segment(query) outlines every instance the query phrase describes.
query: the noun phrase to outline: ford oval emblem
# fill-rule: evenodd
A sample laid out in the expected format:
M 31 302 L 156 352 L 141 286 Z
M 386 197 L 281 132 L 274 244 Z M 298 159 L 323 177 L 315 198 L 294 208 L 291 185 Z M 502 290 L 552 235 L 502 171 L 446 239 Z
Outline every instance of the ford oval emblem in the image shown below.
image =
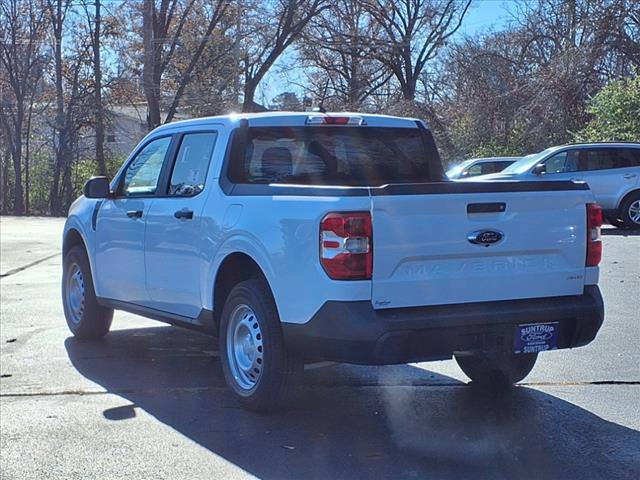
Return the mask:
M 475 231 L 469 234 L 467 238 L 470 243 L 487 247 L 491 245 L 500 242 L 504 238 L 504 234 L 502 232 L 494 230 L 478 230 L 480 231 Z

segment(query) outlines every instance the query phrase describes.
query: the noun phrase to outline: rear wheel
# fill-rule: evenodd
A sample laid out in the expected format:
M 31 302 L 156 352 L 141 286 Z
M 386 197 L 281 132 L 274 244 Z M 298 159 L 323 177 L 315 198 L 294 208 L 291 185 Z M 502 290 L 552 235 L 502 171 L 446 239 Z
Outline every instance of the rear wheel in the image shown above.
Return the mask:
M 484 387 L 503 387 L 512 385 L 522 380 L 530 373 L 534 366 L 537 359 L 537 353 L 531 354 L 489 353 L 457 355 L 455 357 L 458 364 L 462 370 L 472 381 L 473 385 Z
M 85 250 L 80 246 L 75 246 L 68 251 L 63 260 L 62 298 L 65 317 L 69 328 L 75 337 L 85 340 L 95 340 L 103 337 L 110 330 L 114 310 L 100 306 L 97 302 L 88 259 Z
M 233 288 L 225 304 L 222 314 L 219 339 L 222 365 L 226 382 L 238 400 L 248 408 L 260 411 L 271 411 L 282 407 L 292 401 L 303 370 L 302 360 L 294 356 L 286 349 L 279 318 L 270 290 L 264 280 L 249 280 L 240 283 Z
M 625 227 L 635 229 L 640 229 L 640 192 L 635 192 L 623 200 L 620 209 L 620 217 Z

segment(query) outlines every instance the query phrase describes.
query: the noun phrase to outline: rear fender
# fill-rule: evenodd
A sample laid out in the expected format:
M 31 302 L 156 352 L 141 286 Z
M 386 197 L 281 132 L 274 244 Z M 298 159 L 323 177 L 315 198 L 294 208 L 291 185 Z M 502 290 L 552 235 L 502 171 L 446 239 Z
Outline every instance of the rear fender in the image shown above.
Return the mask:
M 275 282 L 275 274 L 267 252 L 265 248 L 258 239 L 247 233 L 242 234 L 235 234 L 224 240 L 210 265 L 206 275 L 202 301 L 203 307 L 212 310 L 216 308 L 223 308 L 213 304 L 213 295 L 217 274 L 223 261 L 230 255 L 236 253 L 242 253 L 254 260 L 261 270 L 272 289 Z M 274 291 L 274 298 L 278 298 Z

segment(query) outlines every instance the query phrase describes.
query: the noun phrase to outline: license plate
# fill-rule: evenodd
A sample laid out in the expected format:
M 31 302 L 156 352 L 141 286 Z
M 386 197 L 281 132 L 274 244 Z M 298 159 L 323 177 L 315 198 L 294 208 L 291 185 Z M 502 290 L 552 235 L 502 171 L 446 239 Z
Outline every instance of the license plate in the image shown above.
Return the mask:
M 543 323 L 518 325 L 516 329 L 514 341 L 514 353 L 518 354 L 525 353 L 535 353 L 544 351 L 557 349 L 557 342 L 559 329 L 559 325 L 556 321 L 555 323 Z

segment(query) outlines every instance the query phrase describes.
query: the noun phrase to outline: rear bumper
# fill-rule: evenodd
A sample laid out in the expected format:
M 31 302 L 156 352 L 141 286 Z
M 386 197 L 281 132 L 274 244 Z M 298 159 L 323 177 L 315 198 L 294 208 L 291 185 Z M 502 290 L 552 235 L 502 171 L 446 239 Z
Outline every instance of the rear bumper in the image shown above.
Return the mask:
M 447 359 L 456 352 L 511 351 L 515 329 L 518 324 L 559 322 L 558 348 L 572 348 L 588 344 L 594 339 L 604 320 L 604 306 L 599 287 L 586 285 L 583 295 L 519 300 L 381 310 L 374 310 L 370 302 L 326 302 L 308 323 L 302 324 L 282 323 L 287 347 L 303 355 L 308 360 L 327 360 L 363 364 L 388 364 Z

